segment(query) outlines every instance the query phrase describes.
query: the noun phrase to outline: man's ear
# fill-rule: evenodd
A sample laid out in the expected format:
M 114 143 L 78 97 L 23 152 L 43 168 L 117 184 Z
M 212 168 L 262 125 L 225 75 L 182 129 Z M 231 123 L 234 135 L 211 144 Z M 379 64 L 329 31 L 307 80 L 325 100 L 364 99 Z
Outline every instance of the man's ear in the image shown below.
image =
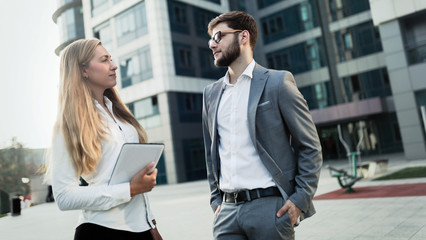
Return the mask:
M 241 32 L 241 43 L 242 45 L 249 44 L 250 44 L 250 37 L 251 37 L 249 32 L 246 30 L 245 30 Z

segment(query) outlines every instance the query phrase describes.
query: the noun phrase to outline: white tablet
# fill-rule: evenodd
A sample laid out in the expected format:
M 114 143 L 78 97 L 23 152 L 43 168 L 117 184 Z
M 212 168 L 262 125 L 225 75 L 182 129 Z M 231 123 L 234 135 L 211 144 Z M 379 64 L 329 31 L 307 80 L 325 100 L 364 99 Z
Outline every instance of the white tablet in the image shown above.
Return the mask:
M 156 163 L 151 171 L 153 171 L 159 160 L 164 149 L 164 144 L 160 143 L 124 143 L 117 160 L 110 179 L 108 185 L 118 184 L 130 181 L 133 176 L 151 162 Z

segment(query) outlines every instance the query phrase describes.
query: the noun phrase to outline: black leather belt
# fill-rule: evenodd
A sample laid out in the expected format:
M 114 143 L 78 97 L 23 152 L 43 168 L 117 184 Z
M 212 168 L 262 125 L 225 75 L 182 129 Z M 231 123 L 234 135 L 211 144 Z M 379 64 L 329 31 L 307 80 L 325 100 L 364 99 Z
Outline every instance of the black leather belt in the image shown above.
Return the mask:
M 281 196 L 281 194 L 278 188 L 276 187 L 271 187 L 264 189 L 260 188 L 251 190 L 240 191 L 238 192 L 228 193 L 224 192 L 224 202 L 229 203 L 233 203 L 238 204 L 243 203 L 257 199 L 264 197 L 275 196 Z

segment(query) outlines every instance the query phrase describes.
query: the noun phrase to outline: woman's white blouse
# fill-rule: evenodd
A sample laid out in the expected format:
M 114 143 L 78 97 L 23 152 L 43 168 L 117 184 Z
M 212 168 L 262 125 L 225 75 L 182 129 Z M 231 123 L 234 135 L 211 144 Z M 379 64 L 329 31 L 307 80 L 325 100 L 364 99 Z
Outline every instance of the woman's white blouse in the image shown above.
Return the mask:
M 107 185 L 123 143 L 132 143 L 139 142 L 137 131 L 132 125 L 122 122 L 116 118 L 112 119 L 102 106 L 95 100 L 96 107 L 103 117 L 108 135 L 108 139 L 102 141 L 102 157 L 98 162 L 96 171 L 90 175 L 82 176 L 89 186 L 80 186 L 79 176 L 76 175 L 71 158 L 67 150 L 62 131 L 56 137 L 52 147 L 52 183 L 55 200 L 61 210 L 82 210 L 78 221 L 78 225 L 85 223 L 92 223 L 115 229 L 137 232 L 145 231 L 155 226 L 152 223 L 153 216 L 149 208 L 149 202 L 146 194 L 140 194 L 133 197 L 130 196 L 130 183 L 125 183 L 114 185 Z M 110 100 L 105 97 L 105 103 L 112 114 L 112 104 Z M 147 221 L 147 210 L 150 222 Z

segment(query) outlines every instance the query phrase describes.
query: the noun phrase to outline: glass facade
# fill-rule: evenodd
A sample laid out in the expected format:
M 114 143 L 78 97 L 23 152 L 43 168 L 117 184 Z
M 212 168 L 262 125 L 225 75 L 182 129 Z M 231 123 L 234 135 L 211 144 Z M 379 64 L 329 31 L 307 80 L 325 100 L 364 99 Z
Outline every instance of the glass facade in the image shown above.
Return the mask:
M 223 67 L 216 67 L 214 64 L 214 59 L 211 49 L 199 47 L 198 50 L 200 62 L 201 77 L 204 78 L 214 79 L 218 79 L 224 76 L 227 70 L 227 68 Z
M 422 126 L 423 132 L 423 138 L 426 139 L 426 89 L 423 90 L 415 92 L 416 103 L 418 108 L 418 112 L 420 117 L 420 122 Z M 425 108 L 423 113 L 421 107 Z
M 173 43 L 173 47 L 175 66 L 176 73 L 177 75 L 190 76 L 195 76 L 195 64 L 194 66 L 193 61 L 192 50 L 191 45 L 189 45 L 178 43 Z
M 60 30 L 60 42 L 62 43 L 80 38 L 84 38 L 85 34 L 84 33 L 84 25 L 82 8 L 81 6 L 77 6 L 77 7 L 67 9 L 58 17 L 57 22 L 58 25 Z
M 205 153 L 203 140 L 201 137 L 196 139 L 182 139 L 182 145 L 185 164 L 186 176 L 187 181 L 191 181 L 195 180 L 204 179 L 206 178 L 206 172 Z
M 196 31 L 197 35 L 206 39 L 210 39 L 210 37 L 207 31 L 208 31 L 208 27 L 207 27 L 210 21 L 218 15 L 218 14 L 200 9 L 196 9 L 198 10 L 194 11 L 194 15 Z
M 333 105 L 332 100 L 331 93 L 330 84 L 327 80 L 327 82 L 318 83 L 310 86 L 307 86 L 299 88 L 300 91 L 304 97 L 308 104 L 310 110 L 323 108 Z
M 401 26 L 403 29 L 404 34 L 403 35 L 405 45 L 405 49 L 409 65 L 414 64 L 426 62 L 426 19 L 425 17 L 426 11 L 425 11 L 407 18 L 401 21 Z
M 266 54 L 267 63 L 269 68 L 291 71 L 294 74 L 300 73 L 312 70 L 318 69 L 325 66 L 325 60 L 324 49 L 321 38 L 317 38 L 315 39 L 311 39 L 301 43 L 282 49 Z
M 329 14 L 329 18 L 332 22 L 333 21 L 339 20 L 350 16 L 370 9 L 369 0 L 327 0 L 328 2 Z
M 221 3 L 221 0 L 205 0 L 207 1 L 219 4 Z
M 261 9 L 269 6 L 279 2 L 281 2 L 284 0 L 257 0 L 257 5 L 258 9 Z
M 377 154 L 393 153 L 403 151 L 401 136 L 399 131 L 399 127 L 395 113 L 387 113 L 374 116 L 369 116 L 368 119 L 356 119 L 340 123 L 342 131 L 342 136 L 346 143 L 348 144 L 351 151 L 356 151 L 356 146 L 362 134 L 363 134 L 363 139 L 360 146 L 361 155 L 363 156 Z M 346 151 L 339 139 L 337 125 L 332 125 L 328 126 L 319 127 L 318 131 L 323 151 L 323 156 L 325 160 L 334 159 L 342 159 L 346 158 Z
M 173 32 L 177 32 L 187 34 L 189 34 L 190 26 L 187 18 L 188 14 L 188 9 L 186 4 L 182 3 L 172 0 L 168 0 L 168 6 L 170 22 L 171 29 Z
M 343 78 L 343 81 L 349 102 L 351 102 L 369 98 L 378 97 L 384 97 L 392 95 L 388 74 L 386 68 L 378 69 L 346 77 Z
M 134 102 L 127 104 L 128 107 L 134 116 L 140 123 L 145 129 L 148 129 L 156 127 L 161 126 L 161 120 L 160 116 L 159 111 L 157 96 L 153 96 L 148 98 L 147 98 Z
M 374 53 L 382 51 L 382 46 L 379 32 L 377 27 L 374 26 L 372 21 L 369 21 L 344 29 L 334 32 L 334 42 L 335 48 L 338 52 L 337 61 L 342 62 L 360 57 Z
M 91 4 L 92 16 L 95 16 L 109 8 L 109 1 L 107 0 L 91 0 Z
M 180 2 L 173 0 L 168 0 L 168 6 L 170 22 L 170 26 L 172 33 L 174 63 L 176 75 L 202 78 L 217 79 L 223 76 L 227 69 L 214 66 L 214 58 L 212 52 L 208 47 L 208 40 L 210 37 L 207 32 L 208 30 L 208 23 L 214 18 L 220 14 Z
M 100 39 L 100 40 L 105 48 L 106 50 L 110 52 L 112 49 L 112 39 L 111 28 L 109 23 L 104 23 L 106 24 L 102 24 L 94 28 L 94 37 Z
M 318 27 L 319 23 L 318 16 L 316 10 L 317 7 L 314 0 L 310 0 L 291 7 L 265 17 L 260 20 L 261 27 L 263 40 L 265 44 L 271 43 L 293 35 L 307 31 L 316 27 Z
M 66 4 L 73 2 L 75 0 L 57 0 L 57 6 L 60 7 L 65 5 Z
M 202 94 L 182 93 L 177 93 L 176 96 L 177 96 L 177 100 L 179 116 L 179 121 L 182 122 L 201 122 L 202 114 L 202 106 L 203 98 Z
M 164 153 L 163 153 L 160 158 L 158 163 L 156 167 L 158 170 L 156 179 L 157 185 L 167 184 L 167 176 L 166 171 L 165 160 Z
M 130 86 L 153 77 L 150 49 L 148 45 L 136 51 L 129 56 L 124 57 L 120 62 L 120 68 L 122 83 L 122 88 Z
M 148 33 L 148 28 L 147 24 L 146 15 L 145 2 L 142 2 L 122 13 L 116 17 L 117 42 L 118 46 L 120 46 L 138 38 L 139 37 Z

